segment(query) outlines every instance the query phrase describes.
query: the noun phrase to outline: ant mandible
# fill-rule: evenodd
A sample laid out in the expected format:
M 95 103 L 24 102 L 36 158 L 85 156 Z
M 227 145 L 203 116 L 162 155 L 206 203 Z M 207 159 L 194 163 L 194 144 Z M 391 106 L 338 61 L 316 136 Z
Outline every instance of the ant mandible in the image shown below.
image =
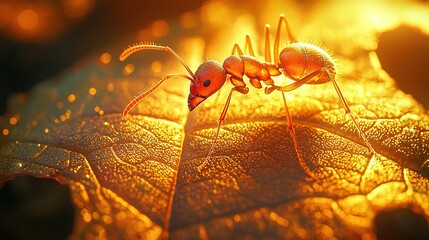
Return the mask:
M 274 63 L 271 62 L 269 33 L 270 25 L 265 25 L 265 62 L 256 60 L 249 35 L 246 35 L 246 41 L 244 49 L 248 49 L 250 55 L 245 55 L 237 43 L 233 47 L 232 55 L 225 59 L 222 66 L 217 61 L 210 60 L 202 63 L 194 74 L 180 56 L 169 47 L 152 44 L 139 44 L 131 46 L 124 50 L 120 57 L 121 62 L 135 52 L 143 50 L 155 50 L 168 52 L 182 63 L 190 75 L 172 74 L 165 75 L 156 85 L 138 96 L 127 105 L 123 112 L 125 117 L 136 104 L 156 89 L 166 80 L 173 77 L 182 77 L 190 80 L 190 91 L 188 99 L 188 105 L 190 112 L 222 87 L 228 78 L 234 87 L 230 91 L 226 102 L 219 118 L 216 134 L 204 162 L 198 167 L 199 171 L 207 164 L 212 154 L 219 136 L 219 132 L 228 110 L 233 92 L 236 91 L 243 94 L 247 94 L 249 89 L 243 80 L 243 75 L 248 77 L 251 85 L 256 88 L 262 88 L 262 81 L 266 86 L 265 93 L 269 94 L 276 90 L 281 91 L 286 114 L 287 124 L 300 165 L 308 176 L 314 178 L 314 174 L 305 163 L 299 149 L 291 118 L 285 97 L 285 93 L 296 89 L 304 84 L 320 84 L 331 82 L 347 115 L 349 116 L 364 142 L 371 152 L 376 154 L 365 134 L 358 125 L 339 87 L 334 79 L 336 74 L 336 68 L 333 60 L 327 52 L 312 44 L 297 42 L 290 29 L 288 23 L 283 14 L 281 14 L 279 20 L 273 48 Z M 289 40 L 289 44 L 279 53 L 279 43 L 281 28 L 284 23 Z M 284 86 L 276 86 L 271 76 L 278 76 L 282 74 L 295 82 Z

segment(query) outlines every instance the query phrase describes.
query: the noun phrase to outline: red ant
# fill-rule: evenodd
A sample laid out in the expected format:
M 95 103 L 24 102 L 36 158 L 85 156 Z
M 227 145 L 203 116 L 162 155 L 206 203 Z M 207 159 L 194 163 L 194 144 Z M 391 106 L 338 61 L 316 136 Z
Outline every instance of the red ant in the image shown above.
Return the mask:
M 220 116 L 215 137 L 204 162 L 199 166 L 199 170 L 206 165 L 212 154 L 219 135 L 220 127 L 224 120 L 229 107 L 233 91 L 245 94 L 249 93 L 249 89 L 243 80 L 243 75 L 248 77 L 251 85 L 256 88 L 262 88 L 261 81 L 267 86 L 264 93 L 269 94 L 276 90 L 281 91 L 285 108 L 288 128 L 301 166 L 307 175 L 314 178 L 313 174 L 304 161 L 299 149 L 284 92 L 288 92 L 296 89 L 304 84 L 320 84 L 331 82 L 347 115 L 349 115 L 353 123 L 367 147 L 374 155 L 375 152 L 364 133 L 360 128 L 352 114 L 348 105 L 339 87 L 334 79 L 336 74 L 336 68 L 333 60 L 327 52 L 312 44 L 297 42 L 290 29 L 287 21 L 282 13 L 279 20 L 274 45 L 274 63 L 271 63 L 269 33 L 270 27 L 266 24 L 265 31 L 265 62 L 258 61 L 255 57 L 250 38 L 246 36 L 245 50 L 248 49 L 250 55 L 245 55 L 237 43 L 233 47 L 232 55 L 225 59 L 223 65 L 213 60 L 202 63 L 194 74 L 180 56 L 169 47 L 150 44 L 140 44 L 128 47 L 120 56 L 121 62 L 135 52 L 148 49 L 168 52 L 181 62 L 190 75 L 170 74 L 166 75 L 154 86 L 131 101 L 123 111 L 123 117 L 140 101 L 155 90 L 167 79 L 174 77 L 181 77 L 191 80 L 190 93 L 188 99 L 188 105 L 190 112 L 196 107 L 221 88 L 228 78 L 234 87 L 230 91 L 227 100 Z M 289 44 L 279 53 L 279 43 L 281 27 L 284 22 L 289 39 Z M 285 86 L 276 86 L 271 78 L 283 74 L 294 82 Z M 238 55 L 234 55 L 237 51 Z

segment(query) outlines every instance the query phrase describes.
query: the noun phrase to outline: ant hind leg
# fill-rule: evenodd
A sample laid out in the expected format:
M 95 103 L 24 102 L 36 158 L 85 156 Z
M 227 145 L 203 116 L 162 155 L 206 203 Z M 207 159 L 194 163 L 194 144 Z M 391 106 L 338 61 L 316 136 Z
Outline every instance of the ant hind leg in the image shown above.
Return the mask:
M 277 65 L 279 62 L 279 44 L 281 32 L 282 23 L 284 22 L 287 34 L 288 34 L 289 42 L 289 43 L 293 43 L 297 42 L 297 41 L 290 28 L 288 22 L 283 14 L 281 14 L 279 18 L 275 40 L 274 45 L 274 63 Z
M 352 121 L 353 125 L 354 125 L 365 144 L 373 155 L 376 155 L 376 151 L 373 148 L 368 139 L 366 135 L 361 129 L 357 123 L 342 93 L 334 78 L 330 72 L 327 69 L 323 68 L 323 70 L 328 76 L 335 89 L 343 108 Z
M 242 50 L 238 43 L 235 43 L 233 48 L 231 56 L 236 54 L 240 55 L 244 55 L 244 52 L 245 51 L 247 50 L 250 56 L 256 57 L 255 56 L 255 55 L 252 44 L 250 37 L 247 33 L 246 35 L 246 39 L 244 48 L 244 51 Z

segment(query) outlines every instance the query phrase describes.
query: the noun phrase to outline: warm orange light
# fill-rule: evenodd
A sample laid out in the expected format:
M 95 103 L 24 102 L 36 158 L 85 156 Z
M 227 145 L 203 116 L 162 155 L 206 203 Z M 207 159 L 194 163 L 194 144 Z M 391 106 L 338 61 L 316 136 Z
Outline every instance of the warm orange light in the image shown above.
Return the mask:
M 2 134 L 3 132 L 3 135 L 7 136 L 9 134 L 9 130 L 7 129 L 3 129 Z
M 68 97 L 68 101 L 71 103 L 75 101 L 76 100 L 76 96 L 73 94 L 69 94 Z
M 17 15 L 17 21 L 19 26 L 24 30 L 31 30 L 35 29 L 38 24 L 39 20 L 39 15 L 32 9 L 26 9 L 22 11 Z
M 107 53 L 102 53 L 104 54 L 100 55 L 100 59 L 99 59 L 101 63 L 106 64 L 110 63 L 112 57 L 111 54 Z
M 151 68 L 154 73 L 158 73 L 161 72 L 163 66 L 161 62 L 159 61 L 154 61 L 153 63 L 152 61 Z
M 7 25 L 10 20 L 11 16 L 11 10 L 9 5 L 5 3 L 1 2 L 0 3 L 0 27 Z
M 180 16 L 180 24 L 181 24 L 183 28 L 191 28 L 195 27 L 198 23 L 198 21 L 195 13 L 191 12 L 187 12 Z
M 16 125 L 18 121 L 18 118 L 16 117 L 12 117 L 9 119 L 9 123 L 12 125 Z
M 165 36 L 169 31 L 169 24 L 164 20 L 158 20 L 154 22 L 153 22 L 151 30 L 153 35 L 156 37 L 158 37 Z
M 87 14 L 92 8 L 94 4 L 94 0 L 63 0 L 63 8 L 64 12 L 68 17 L 73 18 L 79 18 Z
M 94 95 L 97 93 L 97 89 L 93 87 L 91 87 L 90 89 L 89 87 L 88 93 L 93 96 Z
M 62 102 L 58 102 L 57 104 L 57 108 L 60 109 L 62 109 L 64 107 L 64 103 Z
M 207 2 L 203 5 L 201 10 L 203 17 L 204 20 L 207 21 L 214 26 L 221 26 L 230 19 L 234 15 L 231 10 L 225 3 L 218 1 L 214 1 L 210 2 Z
M 128 64 L 124 67 L 123 71 L 124 75 L 128 76 L 129 75 L 133 72 L 134 72 L 134 65 L 132 64 Z
M 112 82 L 109 82 L 106 86 L 108 92 L 113 92 L 114 90 L 114 86 Z

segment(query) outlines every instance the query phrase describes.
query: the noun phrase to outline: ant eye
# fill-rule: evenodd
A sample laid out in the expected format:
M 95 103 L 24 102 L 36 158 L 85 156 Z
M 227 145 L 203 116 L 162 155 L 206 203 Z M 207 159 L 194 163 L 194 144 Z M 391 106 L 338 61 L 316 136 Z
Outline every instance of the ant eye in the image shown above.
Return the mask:
M 209 86 L 211 82 L 210 79 L 208 79 L 204 81 L 203 84 L 204 87 L 208 87 Z

